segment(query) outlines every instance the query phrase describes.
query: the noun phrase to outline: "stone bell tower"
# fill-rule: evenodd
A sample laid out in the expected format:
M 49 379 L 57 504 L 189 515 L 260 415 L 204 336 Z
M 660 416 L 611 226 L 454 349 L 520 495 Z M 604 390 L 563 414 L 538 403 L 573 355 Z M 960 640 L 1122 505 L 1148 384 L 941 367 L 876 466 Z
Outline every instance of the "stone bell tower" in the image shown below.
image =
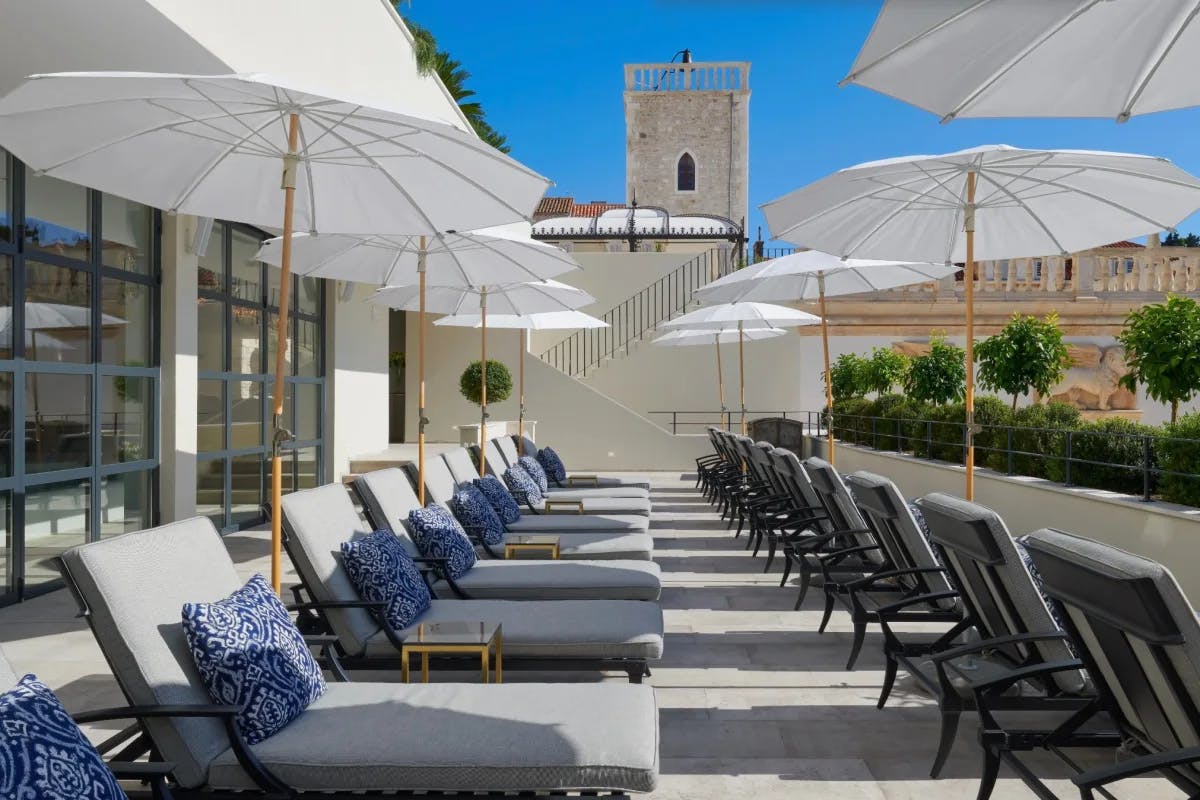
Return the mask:
M 626 167 L 627 201 L 666 208 L 673 215 L 700 213 L 722 215 L 742 225 L 748 210 L 749 80 L 750 62 L 692 62 L 690 52 L 684 49 L 680 62 L 625 64 L 624 102 L 626 126 Z

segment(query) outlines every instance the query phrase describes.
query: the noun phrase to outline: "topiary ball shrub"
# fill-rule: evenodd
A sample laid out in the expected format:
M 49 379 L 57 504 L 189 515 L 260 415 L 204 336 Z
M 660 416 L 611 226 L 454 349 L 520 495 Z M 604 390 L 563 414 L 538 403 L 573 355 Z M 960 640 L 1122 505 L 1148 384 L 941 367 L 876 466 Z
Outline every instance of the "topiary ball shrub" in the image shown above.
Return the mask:
M 1176 422 L 1165 426 L 1163 438 L 1158 440 L 1158 467 L 1165 471 L 1183 473 L 1178 475 L 1163 474 L 1159 478 L 1159 490 L 1164 500 L 1200 508 L 1200 411 L 1181 415 Z
M 513 386 L 511 373 L 503 363 L 493 360 L 487 360 L 487 401 L 492 404 L 504 401 L 511 395 Z M 474 361 L 466 368 L 460 377 L 460 394 L 472 404 L 480 405 L 482 401 L 481 361 Z
M 1121 418 L 1103 418 L 1082 425 L 1072 433 L 1072 484 L 1141 496 L 1144 486 L 1145 444 L 1146 437 L 1151 437 L 1150 468 L 1154 468 L 1156 462 L 1154 440 L 1161 435 L 1160 429 Z M 1151 492 L 1155 489 L 1152 475 Z

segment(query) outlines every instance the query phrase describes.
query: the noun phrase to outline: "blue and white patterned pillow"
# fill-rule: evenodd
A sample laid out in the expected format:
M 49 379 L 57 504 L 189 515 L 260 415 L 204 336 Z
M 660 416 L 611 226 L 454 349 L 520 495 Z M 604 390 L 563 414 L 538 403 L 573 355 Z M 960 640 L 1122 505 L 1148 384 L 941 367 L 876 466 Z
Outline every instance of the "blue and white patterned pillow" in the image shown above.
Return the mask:
M 495 511 L 503 524 L 507 525 L 518 521 L 521 515 L 519 505 L 512 496 L 501 480 L 493 475 L 487 475 L 482 478 L 474 479 L 473 484 L 487 500 Z
M 410 510 L 409 518 L 414 540 L 423 555 L 432 558 L 446 559 L 445 570 L 450 578 L 459 578 L 474 566 L 476 559 L 474 547 L 459 523 L 447 509 L 439 505 Z
M 321 669 L 287 611 L 266 580 L 257 573 L 242 587 L 225 599 L 209 603 L 186 603 L 182 610 L 183 628 L 196 666 L 214 702 L 239 707 L 237 721 L 247 741 L 252 744 L 263 741 L 286 726 L 324 693 L 326 686 Z
M 525 470 L 538 486 L 540 493 L 544 495 L 548 493 L 549 487 L 549 480 L 546 472 L 536 458 L 528 456 L 523 456 L 518 459 L 518 464 Z
M 506 532 L 503 522 L 488 500 L 474 484 L 462 484 L 455 492 L 451 500 L 451 506 L 455 515 L 464 527 L 478 531 L 483 542 L 489 545 L 498 545 L 502 543 Z
M 546 447 L 537 452 L 537 459 L 549 477 L 560 485 L 566 481 L 567 477 L 565 465 L 556 452 L 551 447 Z
M 524 493 L 528 501 L 535 504 L 542 500 L 542 494 L 535 480 L 518 463 L 509 467 L 504 473 L 503 478 L 508 487 L 515 493 Z
M 431 599 L 430 591 L 414 561 L 392 530 L 383 529 L 358 539 L 341 543 L 344 568 L 363 600 L 385 604 L 383 614 L 389 626 L 397 630 L 407 627 L 429 608 Z
M 1027 569 L 1038 592 L 1041 596 L 1052 618 L 1060 631 L 1066 632 L 1065 617 L 1065 611 L 1059 603 L 1047 593 L 1041 576 L 1031 555 L 1026 546 L 1027 536 L 1015 537 L 1013 541 L 1018 555 Z M 1068 638 L 1067 643 L 1068 648 L 1074 654 L 1074 648 Z
M 100 755 L 82 733 L 53 692 L 33 675 L 26 675 L 10 690 L 0 696 L 0 797 L 22 800 L 128 800 L 126 795 L 104 763 Z
M 938 547 L 934 542 L 926 520 L 922 510 L 917 504 L 909 502 L 907 506 L 922 535 L 929 544 L 930 550 L 939 564 L 944 566 L 942 562 L 941 552 Z

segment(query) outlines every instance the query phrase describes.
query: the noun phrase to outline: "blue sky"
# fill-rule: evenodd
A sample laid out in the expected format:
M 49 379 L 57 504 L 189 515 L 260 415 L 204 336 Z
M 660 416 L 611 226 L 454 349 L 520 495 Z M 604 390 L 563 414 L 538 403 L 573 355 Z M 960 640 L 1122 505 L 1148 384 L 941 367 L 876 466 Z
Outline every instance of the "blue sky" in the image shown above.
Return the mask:
M 587 200 L 624 201 L 623 63 L 668 61 L 678 49 L 691 48 L 695 60 L 751 60 L 750 239 L 763 222 L 758 205 L 843 167 L 868 160 L 909 154 L 946 152 L 982 144 L 1000 143 L 1023 147 L 1101 149 L 1165 156 L 1193 173 L 1200 173 L 1200 108 L 1138 117 L 1123 125 L 1107 120 L 964 120 L 941 126 L 935 116 L 860 87 L 837 88 L 869 31 L 882 0 L 610 0 L 601 3 L 572 0 L 528 0 L 519 4 L 475 0 L 414 0 L 402 12 L 424 25 L 473 75 L 468 85 L 477 92 L 492 124 L 508 138 L 514 156 L 556 182 L 550 192 Z M 1200 217 L 1193 217 L 1180 230 L 1200 230 Z

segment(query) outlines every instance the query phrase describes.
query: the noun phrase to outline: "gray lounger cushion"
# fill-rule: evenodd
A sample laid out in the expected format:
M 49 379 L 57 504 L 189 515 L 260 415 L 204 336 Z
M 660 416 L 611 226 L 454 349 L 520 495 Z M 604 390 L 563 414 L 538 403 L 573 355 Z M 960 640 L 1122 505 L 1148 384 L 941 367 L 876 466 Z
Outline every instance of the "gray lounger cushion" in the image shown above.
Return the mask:
M 562 685 L 382 684 L 332 684 L 304 715 L 253 749 L 257 758 L 289 784 L 303 790 L 348 790 L 384 786 L 401 790 L 496 791 L 618 788 L 642 793 L 654 789 L 658 770 L 657 713 L 653 691 L 648 687 L 613 684 Z M 209 774 L 214 787 L 227 790 L 253 788 L 231 752 L 222 754 Z
M 559 601 L 437 600 L 418 621 L 479 619 L 504 623 L 504 653 L 521 653 L 523 635 L 538 644 L 557 634 L 573 656 L 596 658 L 642 658 L 634 653 L 662 651 L 662 612 L 658 605 L 636 601 Z M 366 528 L 352 504 L 346 489 L 338 483 L 287 494 L 283 499 L 283 524 L 289 538 L 289 552 L 305 585 L 318 600 L 359 600 L 359 596 L 340 563 L 340 544 L 362 533 Z M 350 655 L 372 654 L 372 646 L 384 645 L 394 654 L 374 619 L 363 609 L 327 610 L 326 615 L 342 645 Z M 613 655 L 614 649 L 629 655 Z M 556 654 L 542 649 L 541 655 Z M 539 620 L 535 626 L 527 621 Z
M 615 525 L 607 532 L 595 532 L 599 524 L 595 518 L 577 515 L 559 514 L 540 516 L 528 514 L 508 528 L 511 533 L 540 533 L 560 535 L 560 557 L 566 559 L 618 559 L 625 558 L 647 560 L 653 556 L 653 542 L 644 525 L 619 527 Z M 399 535 L 406 547 L 415 555 L 417 551 L 409 533 L 408 512 L 417 506 L 416 495 L 403 471 L 395 467 L 362 474 L 355 481 L 354 486 L 371 520 L 381 527 L 386 525 Z M 646 521 L 645 517 L 632 517 L 628 519 Z M 623 518 L 615 518 L 614 523 L 624 522 Z M 432 459 L 429 464 L 439 463 L 439 459 Z M 535 520 L 551 520 L 543 523 Z
M 586 497 L 562 496 L 555 494 L 548 499 L 554 503 L 583 501 L 584 515 L 593 514 L 601 514 L 636 515 L 649 516 L 651 509 L 651 504 L 648 498 L 621 497 Z M 546 500 L 533 503 L 533 507 L 539 511 L 544 511 Z M 555 506 L 553 513 L 563 513 L 560 506 Z
M 659 659 L 663 650 L 663 616 L 659 604 L 635 601 L 579 600 L 535 601 L 485 600 L 433 600 L 429 610 L 420 616 L 418 623 L 450 621 L 488 621 L 502 624 L 503 655 L 548 658 L 613 659 Z M 382 631 L 367 642 L 366 656 L 396 657 L 396 650 Z M 405 638 L 416 635 L 418 626 L 414 624 L 400 632 Z
M 474 599 L 490 599 L 585 600 L 589 599 L 630 600 L 658 600 L 661 593 L 661 571 L 656 563 L 645 560 L 584 561 L 519 559 L 515 560 L 481 559 L 456 582 Z M 448 599 L 453 599 L 448 593 L 442 593 Z
M 612 487 L 594 486 L 589 482 L 581 482 L 574 486 L 560 487 L 551 484 L 545 493 L 554 498 L 573 498 L 583 499 L 607 497 L 612 498 L 628 498 L 649 499 L 649 491 L 636 487 Z
M 561 527 L 565 531 L 607 532 L 612 531 L 647 531 L 649 527 L 648 515 L 640 513 L 625 514 L 613 512 L 579 514 L 553 514 L 557 520 L 573 516 L 576 520 Z M 435 458 L 426 461 L 426 478 L 427 500 L 447 506 L 457 485 L 463 481 L 457 480 L 449 465 L 454 462 L 461 471 L 461 457 L 454 450 L 452 458 Z M 525 525 L 526 519 L 539 516 L 525 510 L 520 521 L 507 526 L 508 530 L 515 533 L 544 532 L 553 532 L 555 527 L 536 522 L 532 527 Z
M 603 488 L 632 488 L 643 489 L 648 492 L 651 488 L 649 482 L 630 478 L 599 475 L 597 486 Z M 521 437 L 521 455 L 537 456 L 538 449 L 535 443 L 527 437 Z M 585 485 L 592 485 L 590 479 Z

